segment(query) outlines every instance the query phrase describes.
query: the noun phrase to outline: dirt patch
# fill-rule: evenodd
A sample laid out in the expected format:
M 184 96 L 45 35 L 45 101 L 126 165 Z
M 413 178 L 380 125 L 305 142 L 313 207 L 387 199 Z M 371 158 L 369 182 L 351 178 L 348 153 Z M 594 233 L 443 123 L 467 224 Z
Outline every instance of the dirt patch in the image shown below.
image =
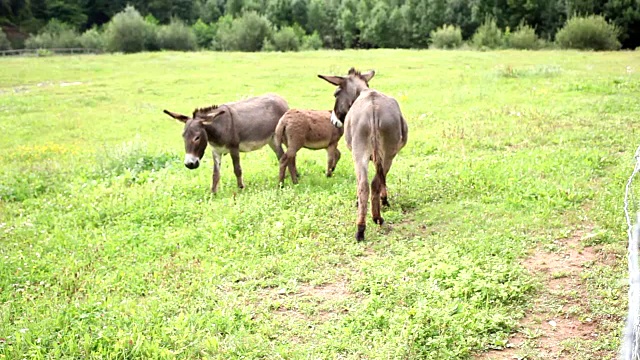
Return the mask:
M 315 286 L 308 284 L 300 284 L 292 292 L 285 289 L 266 289 L 264 296 L 269 299 L 271 303 L 280 304 L 272 310 L 274 313 L 292 319 L 302 319 L 312 322 L 324 322 L 349 311 L 344 304 L 355 295 L 349 290 L 347 281 L 342 280 L 335 283 L 331 283 Z
M 543 283 L 531 308 L 521 322 L 518 331 L 509 341 L 506 348 L 502 350 L 492 350 L 478 355 L 475 359 L 562 359 L 571 358 L 562 343 L 571 340 L 592 340 L 598 337 L 599 330 L 598 321 L 589 317 L 588 300 L 589 292 L 581 275 L 585 268 L 595 263 L 608 263 L 612 258 L 598 248 L 582 246 L 581 241 L 587 238 L 592 229 L 574 232 L 571 237 L 555 240 L 551 246 L 540 247 L 522 264 L 535 276 L 541 276 Z
M 298 287 L 298 293 L 302 296 L 310 296 L 314 297 L 319 298 L 325 301 L 327 300 L 332 301 L 340 301 L 344 300 L 352 294 L 348 289 L 346 281 L 341 281 L 337 283 L 325 284 L 320 286 L 302 285 Z

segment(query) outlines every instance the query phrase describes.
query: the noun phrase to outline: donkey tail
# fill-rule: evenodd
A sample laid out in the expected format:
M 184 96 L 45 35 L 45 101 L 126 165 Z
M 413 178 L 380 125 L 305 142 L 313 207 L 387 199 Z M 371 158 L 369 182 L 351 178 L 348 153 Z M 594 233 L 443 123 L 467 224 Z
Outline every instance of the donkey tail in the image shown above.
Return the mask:
M 379 119 L 377 115 L 374 106 L 373 108 L 371 132 L 372 130 L 372 160 L 375 166 L 376 171 L 376 175 L 379 177 L 383 184 L 387 183 L 386 182 L 384 171 L 382 150 L 380 134 L 380 128 Z
M 285 134 L 286 122 L 286 118 L 282 117 L 278 123 L 275 130 L 274 139 L 274 143 L 276 147 L 277 148 L 281 150 L 282 150 L 282 145 Z

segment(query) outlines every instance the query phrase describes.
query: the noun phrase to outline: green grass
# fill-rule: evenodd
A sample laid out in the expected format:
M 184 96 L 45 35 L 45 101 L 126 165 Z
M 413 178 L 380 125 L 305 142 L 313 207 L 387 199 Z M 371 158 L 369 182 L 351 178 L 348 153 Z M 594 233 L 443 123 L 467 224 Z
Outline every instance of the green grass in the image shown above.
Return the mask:
M 0 353 L 0 358 L 149 358 L 384 359 L 393 358 L 466 359 L 485 349 L 504 346 L 541 286 L 538 276 L 525 270 L 521 261 L 541 246 L 552 246 L 554 240 L 591 227 L 598 234 L 585 245 L 601 245 L 613 252 L 623 253 L 627 237 L 621 210 L 623 184 L 631 170 L 640 116 L 640 59 L 633 53 L 412 51 L 380 50 L 286 53 L 172 53 L 0 59 Z M 315 74 L 344 74 L 350 66 L 377 70 L 370 86 L 397 98 L 410 128 L 409 143 L 398 156 L 388 177 L 391 207 L 382 211 L 389 225 L 379 229 L 368 219 L 367 242 L 355 243 L 355 178 L 350 154 L 341 140 L 342 158 L 332 179 L 323 177 L 326 152 L 299 152 L 300 185 L 277 188 L 277 160 L 268 148 L 241 156 L 246 189 L 238 191 L 229 156 L 223 159 L 220 193 L 209 194 L 212 161 L 209 154 L 199 170 L 184 169 L 181 125 L 162 113 L 163 108 L 188 114 L 194 107 L 221 103 L 268 92 L 279 93 L 295 108 L 330 109 L 333 90 Z M 569 347 L 582 354 L 592 351 L 613 358 L 618 347 L 626 304 L 625 261 L 622 256 L 615 264 L 595 264 L 584 271 L 590 296 L 587 316 L 601 323 L 601 338 Z

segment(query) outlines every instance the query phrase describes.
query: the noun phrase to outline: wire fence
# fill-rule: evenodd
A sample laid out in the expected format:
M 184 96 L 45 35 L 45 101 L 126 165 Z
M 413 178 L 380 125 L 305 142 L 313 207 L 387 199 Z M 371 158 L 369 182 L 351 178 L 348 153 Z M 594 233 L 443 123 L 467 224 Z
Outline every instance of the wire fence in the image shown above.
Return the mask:
M 636 203 L 633 194 L 632 186 L 635 177 L 640 171 L 640 147 L 638 147 L 634 155 L 635 163 L 634 169 L 625 186 L 624 205 L 624 212 L 628 228 L 628 259 L 629 281 L 629 304 L 627 321 L 620 353 L 620 359 L 625 360 L 640 360 L 640 271 L 638 261 L 638 246 L 640 239 L 640 212 L 635 222 L 635 226 L 632 222 L 630 205 Z M 637 212 L 639 209 L 633 209 Z
M 9 56 L 45 56 L 54 54 L 59 55 L 72 54 L 99 54 L 103 52 L 97 49 L 81 48 L 51 48 L 49 49 L 27 49 L 5 50 L 0 51 L 0 57 Z

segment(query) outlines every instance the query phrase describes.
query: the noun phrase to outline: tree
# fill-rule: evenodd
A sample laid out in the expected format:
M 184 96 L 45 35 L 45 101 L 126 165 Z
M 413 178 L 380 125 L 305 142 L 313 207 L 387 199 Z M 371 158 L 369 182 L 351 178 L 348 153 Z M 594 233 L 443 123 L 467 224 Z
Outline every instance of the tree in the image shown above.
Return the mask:
M 225 6 L 225 15 L 230 15 L 233 17 L 237 17 L 241 14 L 243 7 L 243 0 L 227 0 Z
M 352 48 L 358 41 L 359 34 L 359 30 L 357 27 L 356 17 L 348 7 L 344 7 L 340 13 L 340 17 L 337 23 L 337 30 L 341 37 L 343 44 L 345 48 Z
M 634 49 L 640 46 L 640 1 L 636 0 L 609 0 L 604 6 L 603 13 L 604 17 L 614 23 L 620 29 L 620 40 L 624 48 L 629 48 Z
M 325 47 L 338 47 L 340 44 L 339 36 L 336 30 L 337 26 L 337 19 L 338 15 L 336 11 L 338 7 L 337 1 L 327 0 L 310 0 L 308 7 L 308 13 L 307 32 L 317 31 L 322 39 L 323 43 Z
M 203 22 L 207 23 L 211 23 L 215 22 L 223 15 L 224 9 L 224 1 L 220 0 L 208 0 L 200 7 L 200 18 Z
M 306 28 L 307 24 L 307 20 L 308 4 L 307 0 L 293 0 L 291 4 L 292 15 L 292 19 L 293 23 L 298 23 L 301 27 Z
M 85 25 L 87 21 L 88 17 L 84 12 L 83 8 L 79 2 L 74 1 L 52 0 L 47 1 L 47 14 L 48 18 L 54 18 L 70 25 L 77 29 Z
M 267 17 L 270 22 L 274 25 L 279 28 L 289 25 L 293 23 L 293 16 L 292 5 L 290 0 L 269 0 L 267 7 Z

